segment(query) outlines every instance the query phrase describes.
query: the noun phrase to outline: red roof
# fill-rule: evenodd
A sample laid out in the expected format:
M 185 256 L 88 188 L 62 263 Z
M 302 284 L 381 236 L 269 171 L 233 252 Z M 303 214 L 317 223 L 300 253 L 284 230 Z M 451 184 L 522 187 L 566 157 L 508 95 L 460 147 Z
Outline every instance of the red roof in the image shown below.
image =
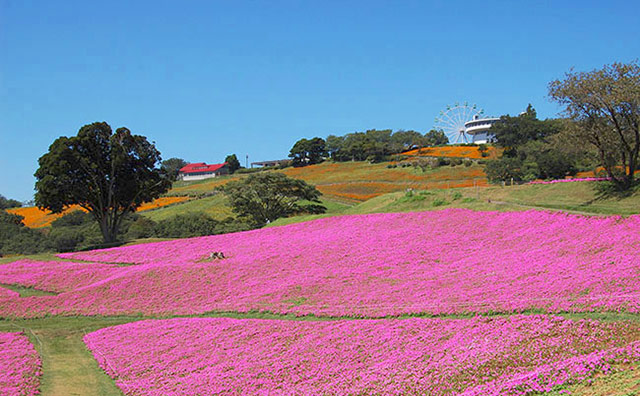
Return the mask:
M 205 173 L 214 172 L 220 169 L 228 164 L 225 163 L 217 164 L 196 163 L 192 163 L 182 167 L 179 171 L 179 173 L 191 174 L 192 173 Z

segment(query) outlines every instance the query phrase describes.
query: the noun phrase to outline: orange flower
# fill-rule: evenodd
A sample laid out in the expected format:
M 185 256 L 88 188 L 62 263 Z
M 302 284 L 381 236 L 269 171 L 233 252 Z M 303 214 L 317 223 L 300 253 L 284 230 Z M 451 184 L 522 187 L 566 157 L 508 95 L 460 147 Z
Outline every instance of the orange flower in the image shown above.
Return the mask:
M 402 153 L 402 155 L 411 156 L 445 157 L 451 157 L 475 159 L 483 159 L 482 155 L 477 146 L 443 146 L 439 147 L 428 147 L 417 149 Z M 487 146 L 487 154 L 486 158 L 492 159 L 497 158 L 499 153 L 497 149 L 492 146 Z
M 33 228 L 38 228 L 50 226 L 53 221 L 75 210 L 79 210 L 86 211 L 86 210 L 76 205 L 72 205 L 59 214 L 54 214 L 47 210 L 41 210 L 36 207 L 24 207 L 7 209 L 7 212 L 19 215 L 24 217 L 23 223 L 28 227 Z M 137 211 L 143 211 L 153 209 L 172 204 L 186 201 L 190 197 L 162 197 L 148 203 L 145 203 L 138 208 Z

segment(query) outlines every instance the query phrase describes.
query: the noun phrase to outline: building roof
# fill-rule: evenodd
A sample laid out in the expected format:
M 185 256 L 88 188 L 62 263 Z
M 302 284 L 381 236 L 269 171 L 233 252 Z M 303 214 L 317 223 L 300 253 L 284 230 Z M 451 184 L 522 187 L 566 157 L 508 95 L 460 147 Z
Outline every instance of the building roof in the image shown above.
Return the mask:
M 212 173 L 220 169 L 226 165 L 226 163 L 218 164 L 208 164 L 204 163 L 192 163 L 185 166 L 180 169 L 179 173 L 189 174 L 194 173 Z

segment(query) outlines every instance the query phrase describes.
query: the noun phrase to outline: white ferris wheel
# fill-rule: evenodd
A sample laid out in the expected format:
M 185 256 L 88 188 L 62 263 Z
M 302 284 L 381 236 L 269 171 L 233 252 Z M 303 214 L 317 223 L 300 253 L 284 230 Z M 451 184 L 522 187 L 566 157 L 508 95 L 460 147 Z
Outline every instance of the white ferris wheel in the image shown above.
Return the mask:
M 466 102 L 461 104 L 456 102 L 454 105 L 447 106 L 446 110 L 441 111 L 439 115 L 435 120 L 435 129 L 443 131 L 449 140 L 449 144 L 462 143 L 468 143 L 472 138 L 467 134 L 465 125 L 466 123 L 475 119 L 481 118 L 485 111 L 474 105 L 476 104 L 470 105 Z

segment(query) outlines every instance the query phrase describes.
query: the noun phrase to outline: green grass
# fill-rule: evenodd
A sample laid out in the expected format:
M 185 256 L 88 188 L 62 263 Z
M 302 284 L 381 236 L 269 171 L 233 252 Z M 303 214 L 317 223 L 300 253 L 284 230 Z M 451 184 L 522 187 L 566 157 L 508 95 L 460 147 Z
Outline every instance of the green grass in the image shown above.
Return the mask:
M 59 293 L 50 292 L 42 290 L 35 289 L 31 287 L 20 286 L 18 285 L 0 284 L 0 287 L 14 291 L 19 293 L 20 297 L 38 296 L 49 295 L 55 295 Z
M 600 197 L 595 188 L 595 182 L 571 182 L 544 185 L 540 184 L 500 187 L 491 187 L 480 190 L 479 196 L 483 199 L 490 199 L 494 201 L 507 201 L 511 203 L 561 210 L 584 212 L 594 214 L 615 215 L 628 215 L 640 213 L 640 192 L 625 198 L 610 197 L 606 198 Z M 464 195 L 473 195 L 472 189 L 462 189 Z
M 198 199 L 194 199 L 181 203 L 142 212 L 138 213 L 154 221 L 164 220 L 180 214 L 195 213 L 205 213 L 217 220 L 222 220 L 233 215 L 231 208 L 228 204 L 226 197 L 222 194 L 215 194 L 217 195 Z
M 640 396 L 640 370 L 637 369 L 639 362 L 636 362 L 632 365 L 637 368 L 634 370 L 628 370 L 630 365 L 619 365 L 613 369 L 621 369 L 626 371 L 622 371 L 606 375 L 598 374 L 591 379 L 572 384 L 563 386 L 554 391 L 546 393 L 549 396 L 563 396 L 570 395 L 593 396 Z
M 43 364 L 43 372 L 40 389 L 43 395 L 83 395 L 122 396 L 122 392 L 116 387 L 115 382 L 100 369 L 93 357 L 82 341 L 82 337 L 87 333 L 105 327 L 130 322 L 139 319 L 133 318 L 116 318 L 51 317 L 46 319 L 26 320 L 0 321 L 0 331 L 9 332 L 23 331 L 30 339 L 41 357 Z

